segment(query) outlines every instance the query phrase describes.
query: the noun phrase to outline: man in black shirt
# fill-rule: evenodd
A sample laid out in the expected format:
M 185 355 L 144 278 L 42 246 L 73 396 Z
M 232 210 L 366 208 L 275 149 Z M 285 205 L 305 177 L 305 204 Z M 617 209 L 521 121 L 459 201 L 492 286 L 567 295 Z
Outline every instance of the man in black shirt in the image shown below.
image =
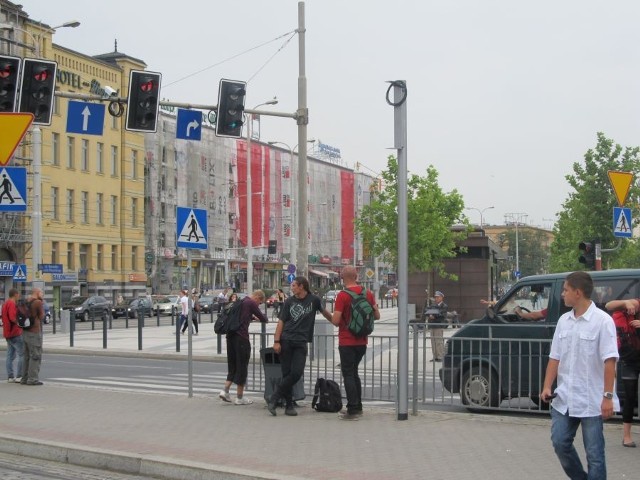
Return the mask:
M 316 312 L 320 312 L 329 322 L 333 316 L 322 305 L 320 298 L 310 292 L 309 282 L 305 277 L 299 276 L 294 279 L 291 285 L 292 296 L 286 299 L 280 314 L 274 337 L 274 350 L 280 357 L 282 376 L 282 381 L 270 398 L 267 405 L 270 413 L 275 416 L 277 403 L 282 398 L 286 401 L 285 415 L 294 416 L 298 414 L 293 405 L 292 388 L 303 375 L 306 362 L 307 350 L 307 343 L 312 342 L 314 330 Z

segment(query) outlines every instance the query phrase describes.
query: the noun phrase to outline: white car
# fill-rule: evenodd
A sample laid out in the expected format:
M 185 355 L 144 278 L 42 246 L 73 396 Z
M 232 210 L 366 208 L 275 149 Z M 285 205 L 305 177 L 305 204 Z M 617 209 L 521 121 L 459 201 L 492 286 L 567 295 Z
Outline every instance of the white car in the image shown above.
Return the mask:
M 172 309 L 175 308 L 177 312 L 176 302 L 172 302 L 171 298 L 167 296 L 157 295 L 152 295 L 153 306 L 153 310 L 154 314 L 160 313 L 160 315 L 172 315 Z

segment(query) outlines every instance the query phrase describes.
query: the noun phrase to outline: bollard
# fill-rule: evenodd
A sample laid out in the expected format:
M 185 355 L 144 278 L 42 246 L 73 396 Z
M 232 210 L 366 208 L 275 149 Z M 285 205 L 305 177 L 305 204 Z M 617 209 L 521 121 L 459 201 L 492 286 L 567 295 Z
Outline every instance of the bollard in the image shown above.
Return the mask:
M 75 316 L 76 315 L 69 311 L 70 315 L 69 329 L 70 335 L 70 347 L 74 347 L 74 340 L 75 320 Z
M 103 349 L 107 349 L 107 316 L 103 316 L 102 318 L 103 322 L 102 321 L 103 325 L 102 331 L 103 335 Z
M 217 334 L 217 354 L 221 354 L 222 352 L 222 336 L 219 334 Z
M 160 325 L 160 314 L 159 307 L 156 311 L 157 323 L 158 328 Z
M 144 321 L 144 310 L 143 308 L 139 308 L 137 312 L 138 314 L 138 350 L 142 350 L 142 329 Z
M 175 331 L 176 338 L 176 352 L 180 352 L 180 322 L 178 321 L 175 322 L 176 332 Z
M 176 323 L 174 323 L 175 319 L 176 309 L 175 305 L 172 305 L 171 310 L 171 324 L 172 326 Z
M 55 336 L 56 332 L 56 321 L 57 311 L 54 307 L 52 310 L 52 332 Z

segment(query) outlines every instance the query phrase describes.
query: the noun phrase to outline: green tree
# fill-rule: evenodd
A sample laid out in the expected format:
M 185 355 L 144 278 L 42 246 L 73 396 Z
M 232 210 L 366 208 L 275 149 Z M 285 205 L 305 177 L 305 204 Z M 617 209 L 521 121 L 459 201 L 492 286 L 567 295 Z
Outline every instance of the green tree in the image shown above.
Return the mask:
M 507 261 L 498 261 L 498 273 L 503 283 L 512 283 L 516 280 L 513 274 L 518 268 L 522 277 L 533 275 L 547 273 L 549 260 L 549 254 L 548 249 L 544 247 L 547 243 L 547 238 L 545 233 L 539 229 L 526 226 L 519 226 L 518 233 L 518 248 L 516 253 L 516 236 L 515 227 L 511 228 L 499 236 L 498 241 L 498 245 L 502 248 L 507 250 Z
M 464 203 L 461 195 L 455 190 L 449 193 L 444 193 L 438 183 L 438 172 L 433 166 L 429 166 L 424 177 L 410 173 L 407 181 L 408 199 L 408 265 L 411 272 L 436 270 L 441 276 L 446 276 L 443 260 L 456 256 L 456 241 L 465 237 L 465 232 L 453 232 L 451 226 L 461 222 Z M 398 181 L 398 165 L 395 156 L 389 156 L 387 169 L 381 173 L 384 189 L 372 192 L 371 203 L 363 208 L 355 223 L 357 231 L 361 234 L 372 255 L 381 257 L 385 261 L 397 267 L 398 263 L 398 241 L 397 232 L 398 224 L 397 203 Z
M 585 267 L 578 262 L 579 253 L 578 244 L 582 241 L 588 241 L 599 238 L 604 249 L 612 248 L 619 242 L 613 235 L 612 214 L 617 202 L 608 177 L 608 171 L 638 172 L 640 168 L 640 149 L 636 147 L 622 147 L 606 137 L 603 133 L 598 133 L 596 147 L 587 151 L 584 157 L 584 162 L 574 162 L 573 173 L 566 176 L 566 180 L 573 191 L 569 193 L 554 229 L 555 239 L 551 246 L 550 270 L 555 272 L 578 270 Z M 603 268 L 622 266 L 637 266 L 640 259 L 635 241 L 623 242 L 623 248 L 603 254 Z M 634 226 L 638 223 L 638 211 L 637 201 L 640 191 L 637 186 L 632 186 L 628 198 L 628 204 L 632 209 L 632 215 Z M 632 206 L 629 199 L 637 199 Z M 630 261 L 635 264 L 624 264 Z

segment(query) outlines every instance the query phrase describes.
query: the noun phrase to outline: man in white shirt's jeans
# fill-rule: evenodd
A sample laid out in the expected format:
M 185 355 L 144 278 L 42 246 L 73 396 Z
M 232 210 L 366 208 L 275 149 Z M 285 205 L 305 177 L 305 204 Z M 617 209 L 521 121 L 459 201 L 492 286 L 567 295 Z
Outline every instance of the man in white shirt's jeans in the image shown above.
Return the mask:
M 619 408 L 619 403 L 615 390 L 615 372 L 618 355 L 616 332 L 613 320 L 607 313 L 597 308 L 590 298 L 593 288 L 593 282 L 589 273 L 580 271 L 569 274 L 564 282 L 562 295 L 565 304 L 573 309 L 560 317 L 554 334 L 542 392 L 540 396 L 543 401 L 550 401 L 553 382 L 557 379 L 556 397 L 552 403 L 551 415 L 552 419 L 551 438 L 554 449 L 567 476 L 572 479 L 606 480 L 605 444 L 603 430 L 603 421 L 611 417 Z M 573 443 L 579 424 L 582 428 L 582 433 L 588 465 L 588 474 L 584 469 Z

